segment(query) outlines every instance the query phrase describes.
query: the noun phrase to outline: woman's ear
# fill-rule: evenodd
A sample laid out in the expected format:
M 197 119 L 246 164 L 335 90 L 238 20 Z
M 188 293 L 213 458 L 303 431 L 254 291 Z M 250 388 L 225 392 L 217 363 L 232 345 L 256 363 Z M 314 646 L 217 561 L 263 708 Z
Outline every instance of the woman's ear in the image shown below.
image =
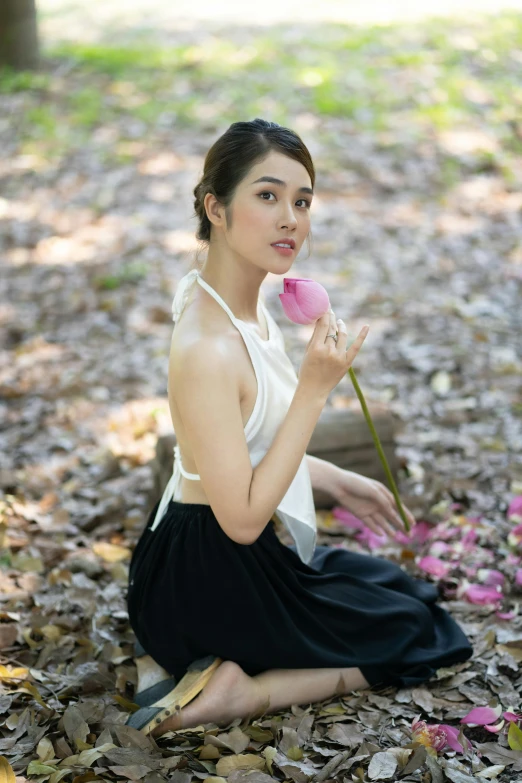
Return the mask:
M 225 227 L 225 207 L 219 202 L 214 194 L 208 192 L 205 196 L 203 204 L 208 218 L 213 225 L 221 227 Z

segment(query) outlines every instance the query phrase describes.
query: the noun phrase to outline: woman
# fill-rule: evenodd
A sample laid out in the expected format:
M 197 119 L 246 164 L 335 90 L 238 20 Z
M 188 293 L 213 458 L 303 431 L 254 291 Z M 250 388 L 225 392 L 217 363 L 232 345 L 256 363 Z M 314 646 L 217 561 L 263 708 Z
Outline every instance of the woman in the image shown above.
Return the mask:
M 175 679 L 166 680 L 150 705 L 135 713 L 129 722 L 156 737 L 167 731 L 209 723 L 226 724 L 237 717 L 250 717 L 296 704 L 307 704 L 375 685 L 413 685 L 427 680 L 438 668 L 469 659 L 473 649 L 459 626 L 436 602 L 438 591 L 432 583 L 411 577 L 387 560 L 334 547 L 317 546 L 312 486 L 324 487 L 376 532 L 404 529 L 392 494 L 381 484 L 306 455 L 306 448 L 330 392 L 345 375 L 365 340 L 365 327 L 348 349 L 346 326 L 331 310 L 317 321 L 297 376 L 285 351 L 281 331 L 259 297 L 261 285 L 268 272 L 287 276 L 309 230 L 315 174 L 310 154 L 297 133 L 276 124 L 258 120 L 233 123 L 207 153 L 202 180 L 194 190 L 199 239 L 209 245 L 202 271 L 192 270 L 179 283 L 173 305 L 174 328 L 169 365 L 169 402 L 177 442 L 173 475 L 160 502 L 155 505 L 132 556 L 128 597 L 129 619 L 142 648 Z M 275 522 L 285 525 L 296 544 L 284 546 L 276 534 Z

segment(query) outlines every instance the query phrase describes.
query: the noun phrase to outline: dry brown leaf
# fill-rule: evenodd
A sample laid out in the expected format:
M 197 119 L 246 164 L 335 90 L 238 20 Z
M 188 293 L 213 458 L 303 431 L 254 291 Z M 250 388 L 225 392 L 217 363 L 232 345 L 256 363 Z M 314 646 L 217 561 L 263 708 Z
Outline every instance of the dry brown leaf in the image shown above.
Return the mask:
M 199 754 L 199 759 L 208 760 L 217 759 L 221 757 L 221 755 L 218 748 L 211 744 L 206 744 L 201 750 Z
M 231 772 L 227 779 L 227 783 L 274 783 L 274 778 L 259 770 L 243 770 L 239 769 Z M 209 780 L 208 777 L 205 782 Z
M 90 732 L 88 724 L 86 723 L 80 710 L 75 704 L 71 704 L 66 710 L 63 716 L 63 723 L 66 734 L 70 742 L 74 743 L 76 748 L 78 739 L 85 742 Z
M 11 766 L 7 760 L 4 756 L 0 756 L 0 783 L 15 783 L 15 775 L 13 770 Z
M 376 752 L 373 756 L 370 762 L 368 770 L 368 776 L 370 780 L 390 780 L 395 774 L 398 764 L 398 762 L 394 755 L 387 752 Z
M 433 696 L 431 692 L 425 687 L 418 687 L 412 689 L 412 699 L 414 703 L 421 707 L 427 714 L 431 714 L 433 710 Z
M 100 557 L 106 562 L 111 563 L 116 563 L 125 560 L 130 559 L 131 555 L 131 550 L 126 547 L 101 541 L 103 542 L 95 542 L 92 547 L 93 552 Z
M 129 780 L 138 781 L 144 778 L 151 773 L 150 767 L 143 765 L 139 765 L 120 766 L 110 766 L 109 768 L 115 775 L 129 779 Z
M 353 723 L 335 723 L 334 725 L 330 726 L 327 732 L 327 736 L 332 740 L 347 747 L 353 747 L 363 742 L 364 741 L 364 737 L 358 725 Z
M 40 760 L 44 762 L 54 758 L 55 756 L 54 748 L 52 743 L 47 737 L 43 737 L 38 744 L 36 751 L 38 756 Z
M 265 761 L 262 757 L 252 754 L 237 754 L 239 755 L 234 755 L 223 757 L 216 763 L 216 771 L 218 775 L 226 777 L 233 769 L 252 769 L 265 770 Z
M 0 681 L 25 680 L 29 673 L 29 669 L 22 667 L 17 667 L 9 665 L 0 665 Z

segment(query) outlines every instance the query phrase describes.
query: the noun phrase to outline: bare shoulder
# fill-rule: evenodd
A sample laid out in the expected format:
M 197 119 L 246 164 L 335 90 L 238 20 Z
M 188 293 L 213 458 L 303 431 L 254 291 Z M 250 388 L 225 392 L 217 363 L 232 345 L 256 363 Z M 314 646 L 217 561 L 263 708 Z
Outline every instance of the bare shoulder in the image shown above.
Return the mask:
M 173 330 L 170 353 L 169 374 L 179 383 L 185 378 L 191 383 L 197 378 L 209 379 L 217 373 L 225 372 L 239 380 L 240 374 L 240 366 L 244 350 L 241 336 L 230 320 L 227 314 L 217 305 L 219 312 L 213 307 L 203 306 L 198 302 L 193 302 L 185 311 Z
M 185 380 L 190 384 L 199 379 L 210 379 L 217 374 L 224 372 L 234 373 L 236 365 L 233 355 L 235 341 L 224 335 L 217 334 L 202 335 L 192 334 L 172 339 L 169 366 L 169 373 L 178 382 Z

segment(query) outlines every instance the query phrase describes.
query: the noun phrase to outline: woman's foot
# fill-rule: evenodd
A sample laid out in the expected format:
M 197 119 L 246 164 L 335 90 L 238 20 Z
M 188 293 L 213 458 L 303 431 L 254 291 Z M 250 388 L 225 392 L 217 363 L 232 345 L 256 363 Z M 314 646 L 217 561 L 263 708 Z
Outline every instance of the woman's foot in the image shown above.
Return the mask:
M 236 718 L 253 717 L 259 713 L 262 714 L 268 707 L 267 700 L 257 683 L 241 669 L 239 665 L 231 661 L 224 661 L 214 673 L 200 694 L 190 703 L 165 720 L 152 730 L 151 736 L 158 737 L 169 731 L 173 731 L 183 728 L 189 728 L 208 723 L 222 724 L 226 725 Z

